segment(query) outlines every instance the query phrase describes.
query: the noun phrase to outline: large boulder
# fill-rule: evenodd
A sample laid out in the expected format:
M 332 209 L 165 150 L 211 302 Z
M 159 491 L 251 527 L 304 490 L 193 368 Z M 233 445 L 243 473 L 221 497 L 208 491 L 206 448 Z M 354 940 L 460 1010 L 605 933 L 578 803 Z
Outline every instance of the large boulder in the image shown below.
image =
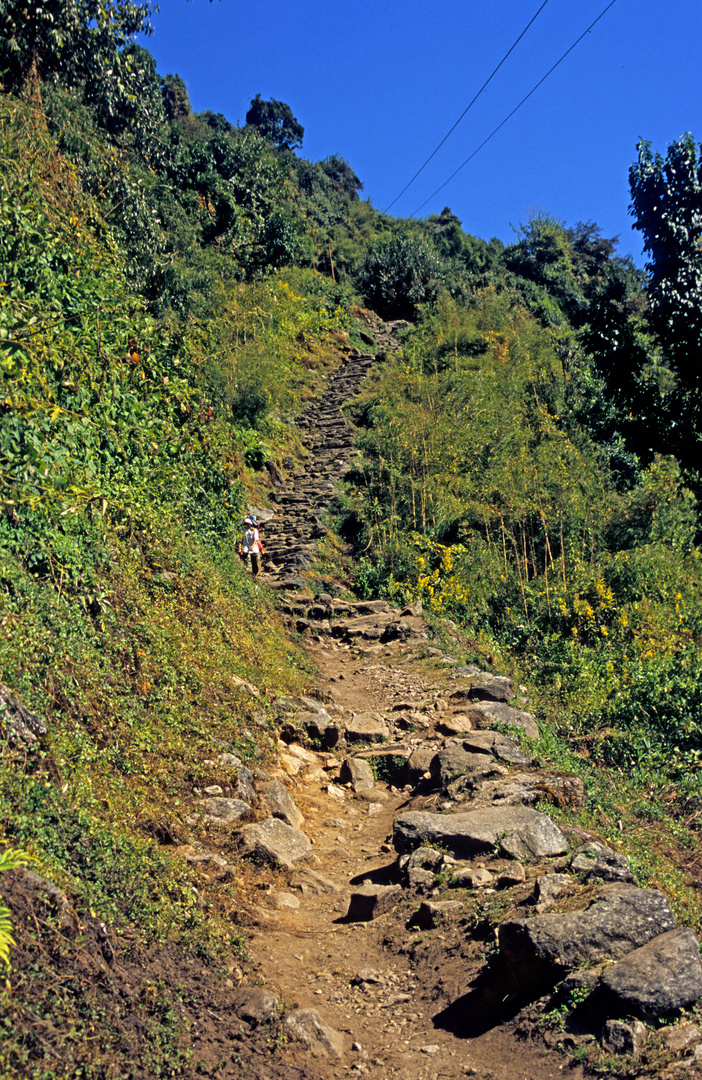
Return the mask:
M 233 837 L 238 844 L 240 854 L 253 860 L 287 870 L 292 870 L 299 864 L 309 859 L 312 853 L 312 844 L 305 834 L 276 818 L 271 817 L 259 823 L 245 826 Z
M 409 811 L 396 818 L 393 825 L 393 843 L 397 851 L 406 852 L 422 845 L 438 845 L 458 856 L 471 856 L 493 852 L 497 844 L 503 854 L 516 859 L 560 855 L 567 849 L 566 839 L 549 817 L 535 810 L 523 807 L 488 807 L 459 814 L 437 814 L 429 812 Z
M 451 781 L 459 777 L 477 781 L 482 778 L 486 778 L 502 771 L 495 763 L 494 759 L 483 753 L 472 753 L 464 748 L 460 743 L 453 743 L 447 745 L 435 755 L 430 764 L 430 770 L 433 780 L 439 784 L 442 789 L 446 789 Z
M 511 805 L 533 806 L 540 802 L 550 801 L 561 807 L 580 808 L 584 804 L 586 791 L 583 782 L 579 777 L 566 774 L 558 774 L 529 772 L 514 774 L 496 779 L 486 778 L 473 793 L 474 801 L 480 805 L 506 806 Z
M 619 1016 L 633 1015 L 647 1021 L 666 1016 L 679 1009 L 690 1007 L 702 997 L 702 970 L 697 939 L 691 929 L 676 929 L 662 934 L 631 952 L 603 973 L 600 984 L 600 991 L 605 1001 L 607 1011 Z
M 538 987 L 555 983 L 569 970 L 580 964 L 620 958 L 643 945 L 660 934 L 675 928 L 676 922 L 666 896 L 661 891 L 624 884 L 603 886 L 599 889 L 587 909 L 563 914 L 548 914 L 506 922 L 499 927 L 500 952 L 517 981 Z

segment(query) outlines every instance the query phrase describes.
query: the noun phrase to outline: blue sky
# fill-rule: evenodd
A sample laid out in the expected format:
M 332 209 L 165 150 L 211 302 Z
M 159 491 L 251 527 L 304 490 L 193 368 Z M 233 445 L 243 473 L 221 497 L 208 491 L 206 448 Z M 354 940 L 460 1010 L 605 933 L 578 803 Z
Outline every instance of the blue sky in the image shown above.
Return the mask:
M 315 161 L 335 152 L 347 158 L 364 183 L 364 195 L 381 211 L 395 198 L 448 131 L 541 6 L 542 0 L 437 0 L 408 4 L 406 0 L 351 0 L 339 5 L 330 0 L 248 0 L 160 0 L 152 37 L 145 41 L 161 74 L 177 73 L 186 81 L 194 111 L 211 109 L 242 125 L 252 96 L 286 101 L 306 130 L 301 155 Z M 619 250 L 642 264 L 641 243 L 628 212 L 628 166 L 635 160 L 637 138 L 649 139 L 660 152 L 687 130 L 702 142 L 702 3 L 698 0 L 618 0 L 521 108 L 453 180 L 422 207 L 429 197 L 500 123 L 607 6 L 608 0 L 550 0 L 452 135 L 390 213 L 423 216 L 450 206 L 469 234 L 513 242 L 516 228 L 536 212 L 547 212 L 569 225 L 593 219 L 607 236 L 620 235 Z

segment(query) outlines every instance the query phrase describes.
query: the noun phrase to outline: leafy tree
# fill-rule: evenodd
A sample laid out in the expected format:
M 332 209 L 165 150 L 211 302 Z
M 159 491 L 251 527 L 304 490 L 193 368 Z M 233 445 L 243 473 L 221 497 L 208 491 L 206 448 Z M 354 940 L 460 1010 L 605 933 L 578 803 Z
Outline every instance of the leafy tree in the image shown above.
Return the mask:
M 442 282 L 443 270 L 440 259 L 432 242 L 407 232 L 382 237 L 370 245 L 359 272 L 357 284 L 369 305 L 385 317 L 396 318 L 415 318 L 419 305 L 435 300 Z
M 642 233 L 645 250 L 651 255 L 647 267 L 651 277 L 649 290 L 652 323 L 673 364 L 684 389 L 698 391 L 702 385 L 702 367 L 700 363 L 700 351 L 702 347 L 702 146 L 700 154 L 690 133 L 669 145 L 666 158 L 652 152 L 650 141 L 638 142 L 638 161 L 630 167 L 631 212 L 635 218 L 634 227 Z
M 246 125 L 256 128 L 262 136 L 272 142 L 280 149 L 293 150 L 302 146 L 302 142 L 304 135 L 304 128 L 294 116 L 289 105 L 274 99 L 265 102 L 259 93 L 251 102 L 251 106 L 246 114 Z
M 188 93 L 183 79 L 178 75 L 168 74 L 161 81 L 161 87 L 165 111 L 168 119 L 172 120 L 190 115 L 191 107 Z
M 31 77 L 42 81 L 57 79 L 67 85 L 79 85 L 99 73 L 101 79 L 118 82 L 123 73 L 119 69 L 118 59 L 120 51 L 130 44 L 136 34 L 150 32 L 150 2 L 134 3 L 129 0 L 39 0 L 29 5 L 23 0 L 0 0 L 0 72 L 6 90 L 19 91 Z
M 332 190 L 345 195 L 352 199 L 358 199 L 358 192 L 363 189 L 363 184 L 355 173 L 347 160 L 339 155 L 333 154 L 322 160 L 319 164 L 321 171 L 328 177 Z

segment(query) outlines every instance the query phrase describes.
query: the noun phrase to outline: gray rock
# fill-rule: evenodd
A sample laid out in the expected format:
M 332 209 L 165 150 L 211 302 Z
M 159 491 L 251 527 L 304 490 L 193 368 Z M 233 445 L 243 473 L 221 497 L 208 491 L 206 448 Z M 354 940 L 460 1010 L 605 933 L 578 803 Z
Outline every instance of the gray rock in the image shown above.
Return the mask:
M 490 728 L 497 721 L 523 731 L 530 738 L 539 739 L 539 731 L 535 720 L 531 713 L 516 709 L 506 704 L 498 702 L 483 701 L 478 704 L 473 705 L 467 710 L 466 714 L 476 729 Z
M 348 757 L 342 764 L 340 771 L 341 782 L 350 784 L 355 792 L 372 791 L 375 786 L 375 778 L 370 764 L 365 759 L 354 757 Z
M 259 823 L 243 827 L 234 838 L 238 842 L 240 854 L 253 860 L 291 871 L 300 863 L 309 859 L 312 853 L 312 844 L 305 834 L 276 818 L 271 817 Z
M 702 997 L 702 970 L 697 939 L 691 929 L 674 929 L 662 934 L 631 952 L 603 973 L 600 985 L 606 1001 L 608 1011 L 616 1011 L 620 1015 L 633 1015 L 645 1020 L 651 1020 L 668 1015 L 678 1009 L 690 1007 Z
M 272 992 L 262 987 L 245 987 L 236 991 L 234 995 L 234 1011 L 238 1017 L 252 1024 L 259 1024 L 264 1023 L 274 1017 L 278 1010 L 278 1000 Z
M 371 921 L 386 913 L 394 908 L 401 895 L 402 891 L 399 885 L 380 886 L 376 885 L 366 886 L 351 894 L 348 912 L 346 917 L 350 921 Z
M 480 805 L 511 806 L 533 806 L 540 802 L 548 800 L 561 807 L 580 808 L 584 803 L 586 793 L 583 781 L 576 776 L 536 772 L 514 774 L 498 779 L 485 778 L 473 792 L 474 801 Z
M 702 1038 L 702 1031 L 697 1024 L 686 1022 L 681 1022 L 674 1026 L 666 1027 L 661 1031 L 659 1036 L 661 1040 L 670 1051 L 679 1053 L 698 1043 Z
M 272 817 L 281 819 L 295 829 L 299 829 L 304 821 L 304 817 L 290 794 L 281 782 L 277 780 L 271 780 L 261 787 L 261 794 Z
M 434 780 L 440 785 L 442 789 L 446 789 L 452 780 L 461 777 L 473 782 L 493 775 L 495 771 L 495 760 L 483 753 L 472 753 L 468 751 L 459 743 L 448 745 L 438 752 L 432 760 L 430 767 L 430 771 Z
M 47 727 L 43 720 L 27 708 L 9 688 L 0 683 L 0 739 L 13 744 L 20 744 L 27 747 L 32 747 L 37 743 L 39 738 L 47 733 Z
M 315 871 L 308 867 L 299 867 L 290 877 L 290 886 L 298 889 L 305 895 L 335 894 L 340 891 L 339 886 Z
M 555 982 L 563 973 L 579 964 L 621 957 L 675 926 L 675 920 L 666 896 L 657 890 L 644 890 L 625 884 L 603 886 L 597 892 L 587 909 L 563 914 L 549 914 L 503 923 L 499 929 L 499 949 L 517 981 L 538 986 Z
M 408 782 L 414 785 L 418 783 L 426 773 L 430 773 L 430 766 L 436 754 L 436 747 L 426 747 L 422 746 L 413 751 L 408 760 Z
M 596 840 L 580 846 L 574 853 L 570 863 L 571 872 L 578 875 L 585 881 L 597 879 L 607 882 L 634 882 L 634 877 L 624 856 Z
M 568 893 L 574 891 L 577 886 L 575 879 L 568 874 L 550 873 L 537 878 L 534 895 L 537 911 L 542 912 L 548 909 L 559 899 Z
M 535 810 L 523 807 L 488 807 L 463 813 L 442 815 L 426 812 L 408 812 L 396 818 L 393 827 L 393 843 L 398 852 L 410 851 L 422 844 L 438 844 L 458 856 L 470 856 L 493 851 L 498 843 L 502 852 L 510 857 L 520 859 L 562 854 L 567 848 L 565 837 L 547 816 Z
M 345 1047 L 343 1036 L 327 1024 L 316 1010 L 312 1008 L 295 1009 L 287 1015 L 284 1022 L 285 1029 L 289 1037 L 303 1044 L 316 1055 L 329 1056 L 338 1058 L 343 1055 Z
M 256 805 L 257 797 L 254 785 L 254 778 L 252 773 L 241 761 L 237 756 L 229 753 L 223 753 L 217 756 L 217 763 L 224 766 L 231 774 L 231 779 L 227 778 L 227 782 L 233 797 L 243 800 L 251 805 Z
M 246 802 L 240 799 L 215 796 L 201 800 L 199 804 L 205 816 L 210 822 L 224 826 L 237 824 L 251 812 L 251 806 Z
M 639 1058 L 645 1042 L 647 1033 L 644 1024 L 638 1020 L 628 1023 L 610 1019 L 605 1024 L 602 1036 L 602 1044 L 604 1049 L 611 1054 L 628 1055 Z
M 383 721 L 368 715 L 358 715 L 346 720 L 344 724 L 347 741 L 351 743 L 377 743 L 389 739 L 389 729 Z
M 515 695 L 513 683 L 508 677 L 498 676 L 485 672 L 481 672 L 476 675 L 466 677 L 468 685 L 454 692 L 450 696 L 453 701 L 482 701 L 508 703 L 514 699 Z

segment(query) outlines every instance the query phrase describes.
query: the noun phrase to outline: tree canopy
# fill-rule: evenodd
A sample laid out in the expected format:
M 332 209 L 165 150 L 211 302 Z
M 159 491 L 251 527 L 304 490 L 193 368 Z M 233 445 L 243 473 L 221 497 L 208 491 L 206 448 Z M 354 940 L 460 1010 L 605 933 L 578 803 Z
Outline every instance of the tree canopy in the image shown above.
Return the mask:
M 259 93 L 251 100 L 251 105 L 246 114 L 246 124 L 256 128 L 262 136 L 274 143 L 280 149 L 293 150 L 302 146 L 304 134 L 304 128 L 294 116 L 289 105 L 274 99 L 264 101 Z

